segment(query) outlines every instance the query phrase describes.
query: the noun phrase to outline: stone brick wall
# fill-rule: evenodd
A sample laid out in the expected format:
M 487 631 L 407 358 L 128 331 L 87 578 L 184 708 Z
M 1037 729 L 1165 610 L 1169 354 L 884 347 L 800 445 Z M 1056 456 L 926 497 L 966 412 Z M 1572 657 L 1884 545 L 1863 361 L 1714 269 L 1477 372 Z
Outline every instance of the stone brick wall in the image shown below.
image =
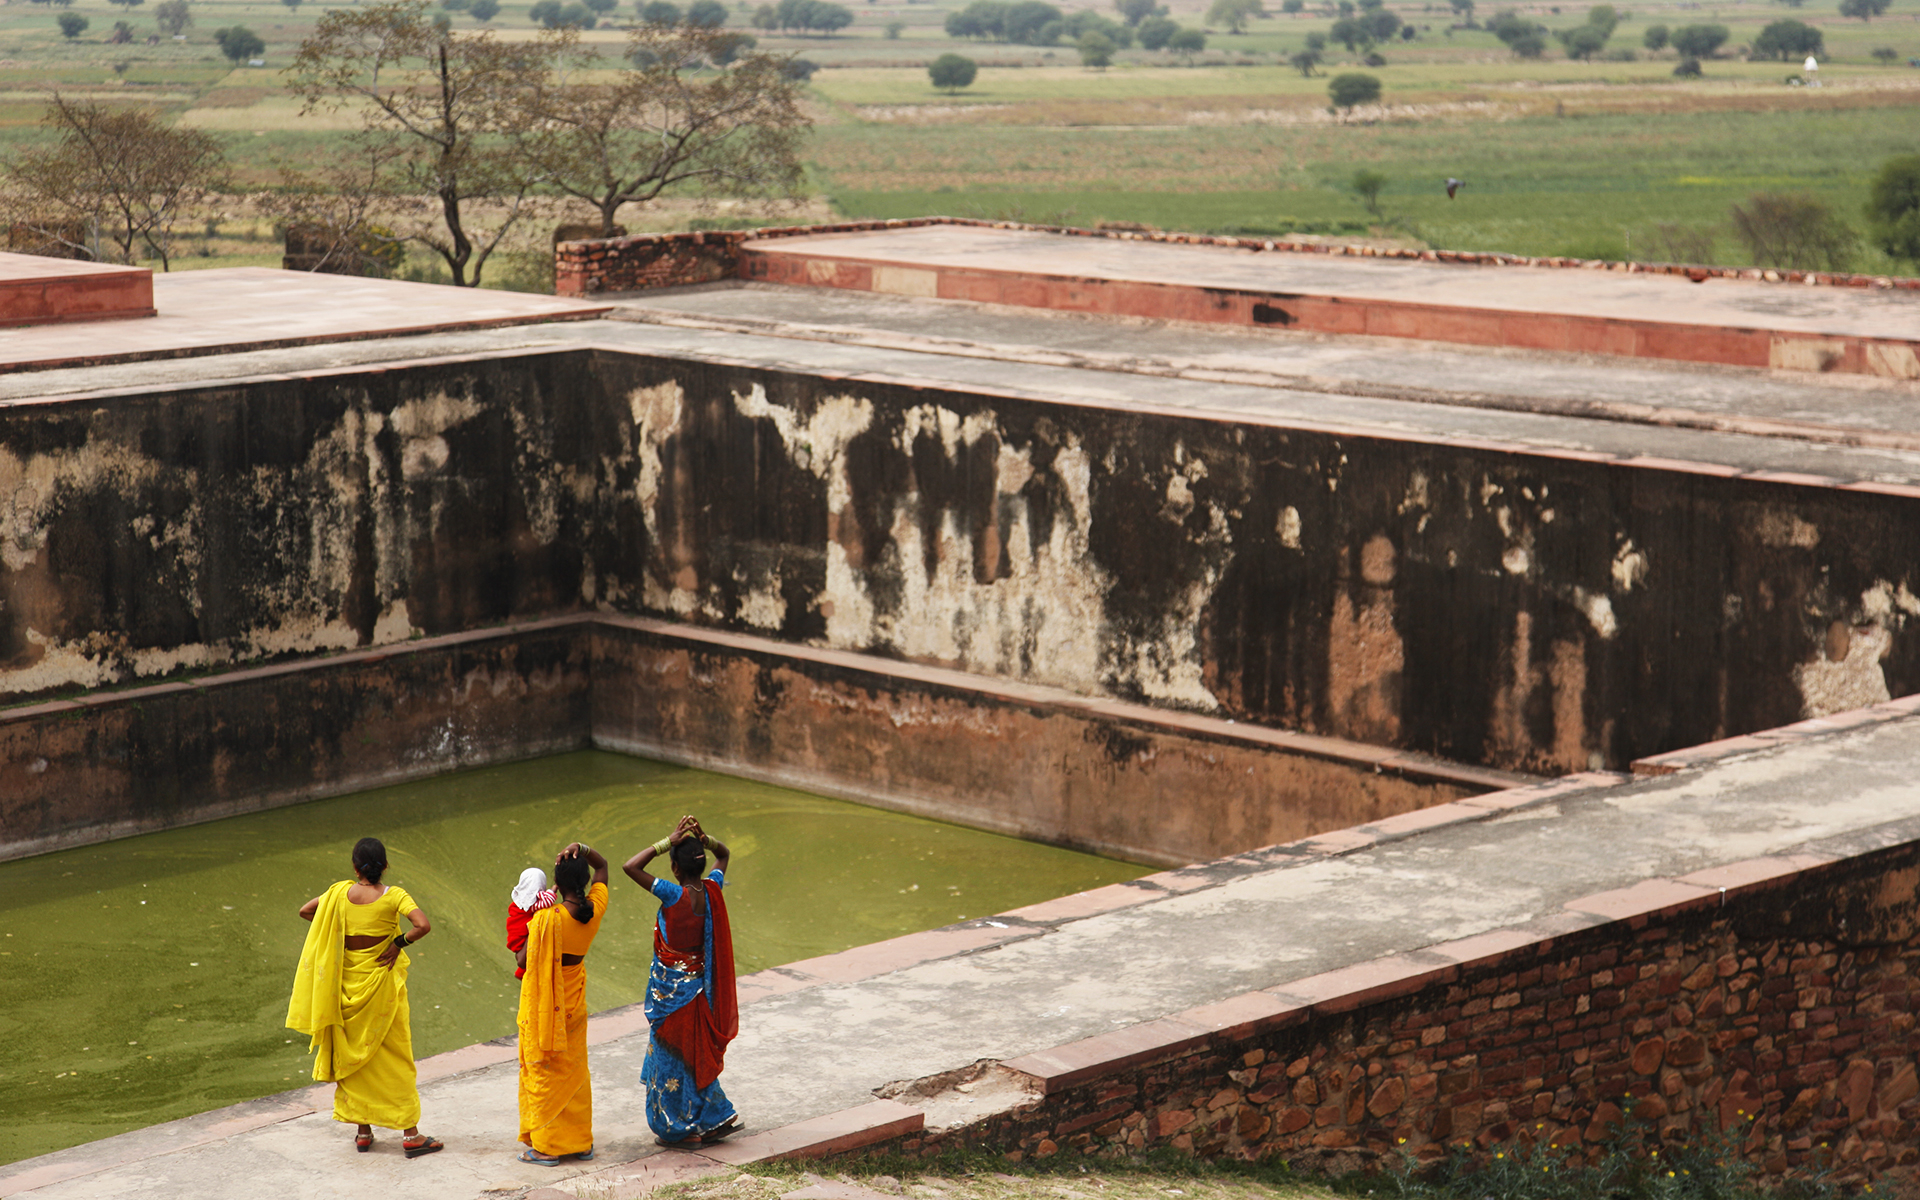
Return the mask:
M 1914 883 L 1920 876 L 1920 846 L 1908 845 L 1526 945 L 1455 966 L 1432 966 L 1379 985 L 1351 967 L 1344 993 L 1164 1046 L 1162 1053 L 1118 1057 L 1111 1070 L 1058 1087 L 1038 1103 L 976 1125 L 910 1136 L 892 1147 L 923 1155 L 961 1142 L 1005 1151 L 1014 1158 L 1175 1148 L 1204 1156 L 1277 1157 L 1329 1172 L 1372 1166 L 1401 1147 L 1431 1161 L 1463 1142 L 1482 1149 L 1520 1139 L 1594 1157 L 1626 1101 L 1671 1142 L 1716 1126 L 1748 1128 L 1741 1146 L 1769 1178 L 1831 1167 L 1841 1182 L 1877 1181 L 1877 1190 L 1911 1195 L 1920 1184 L 1920 1032 L 1920 940 L 1914 933 Z M 1204 1023 L 1206 1009 L 1173 1020 Z
M 556 245 L 556 295 L 579 296 L 690 285 L 730 278 L 736 274 L 739 247 L 746 235 L 740 232 L 704 231 L 662 235 L 637 235 L 606 240 L 562 242 Z

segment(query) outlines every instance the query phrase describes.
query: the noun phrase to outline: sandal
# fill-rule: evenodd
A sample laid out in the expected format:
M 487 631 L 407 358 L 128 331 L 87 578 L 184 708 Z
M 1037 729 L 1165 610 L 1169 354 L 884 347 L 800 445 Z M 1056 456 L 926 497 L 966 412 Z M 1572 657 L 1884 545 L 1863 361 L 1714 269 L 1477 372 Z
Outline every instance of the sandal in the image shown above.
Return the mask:
M 593 1147 L 589 1147 L 587 1150 L 568 1156 L 580 1162 L 588 1162 L 594 1159 L 596 1152 Z
M 547 1156 L 529 1147 L 521 1152 L 518 1156 L 520 1161 L 538 1165 L 553 1166 L 560 1165 L 561 1158 Z
M 370 1152 L 374 1138 L 371 1132 L 364 1134 L 356 1134 L 353 1140 L 353 1144 L 358 1152 L 363 1153 Z
M 740 1119 L 737 1115 L 730 1118 L 719 1126 L 702 1134 L 699 1140 L 703 1144 L 710 1144 L 718 1142 L 739 1131 L 741 1127 Z
M 444 1144 L 438 1140 L 424 1135 L 420 1135 L 415 1138 L 404 1139 L 402 1144 L 405 1156 L 410 1159 L 437 1152 L 444 1149 Z

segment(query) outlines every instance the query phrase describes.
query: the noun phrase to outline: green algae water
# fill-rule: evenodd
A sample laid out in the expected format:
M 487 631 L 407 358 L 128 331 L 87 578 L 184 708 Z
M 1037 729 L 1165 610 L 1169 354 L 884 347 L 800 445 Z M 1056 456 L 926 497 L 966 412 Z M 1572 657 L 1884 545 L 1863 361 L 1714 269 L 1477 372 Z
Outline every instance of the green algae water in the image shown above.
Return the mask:
M 298 907 L 350 873 L 350 846 L 361 836 L 381 837 L 389 851 L 388 881 L 405 887 L 434 922 L 432 935 L 414 952 L 409 982 L 415 1050 L 420 1057 L 513 1033 L 518 993 L 503 935 L 508 892 L 525 866 L 551 867 L 555 851 L 575 839 L 596 847 L 611 861 L 611 904 L 589 963 L 588 1005 L 593 1012 L 639 1001 L 648 972 L 654 901 L 620 873 L 620 864 L 692 812 L 733 851 L 727 892 L 740 974 L 1136 877 L 1147 868 L 727 777 L 608 753 L 585 752 L 461 774 L 0 864 L 0 1163 L 312 1083 L 305 1038 L 283 1027 L 287 1001 L 306 928 Z

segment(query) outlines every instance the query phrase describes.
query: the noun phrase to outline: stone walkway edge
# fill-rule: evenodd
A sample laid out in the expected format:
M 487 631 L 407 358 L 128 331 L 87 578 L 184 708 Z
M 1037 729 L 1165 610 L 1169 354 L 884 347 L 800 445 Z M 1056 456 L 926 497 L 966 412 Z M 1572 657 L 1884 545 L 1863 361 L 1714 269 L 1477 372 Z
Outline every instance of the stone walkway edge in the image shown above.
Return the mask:
M 1622 920 L 1639 925 L 1780 881 L 1836 860 L 1832 854 L 1802 853 L 1761 856 L 1672 878 L 1655 878 L 1566 902 L 1562 914 L 1360 963 L 1006 1060 L 998 1065 L 1031 1078 L 1042 1096 L 1195 1050 L 1215 1039 L 1228 1041 L 1403 996 L 1578 930 Z M 1920 694 L 1864 708 L 1638 760 L 1632 773 L 1585 772 L 1465 799 L 1375 822 L 1063 897 L 996 915 L 783 965 L 740 978 L 741 1004 L 832 983 L 854 982 L 1036 936 L 1049 927 L 1223 884 L 1237 863 L 1249 870 L 1347 855 L 1445 825 L 1463 824 L 1651 776 L 1670 774 L 1769 748 L 1920 715 Z M 626 1192 L 757 1162 L 827 1157 L 886 1142 L 924 1128 L 924 1112 L 903 1103 L 883 1099 L 774 1129 L 749 1133 L 697 1150 L 668 1150 L 567 1178 L 569 1187 L 601 1182 L 618 1173 Z M 175 1152 L 329 1109 L 329 1085 L 316 1084 L 89 1143 L 0 1168 L 0 1196 L 21 1193 L 147 1157 L 157 1133 Z M 511 1036 L 450 1051 L 418 1061 L 422 1084 L 514 1060 L 516 1053 Z M 646 1030 L 642 1004 L 597 1013 L 589 1019 L 589 1045 L 599 1045 Z M 572 1191 L 542 1187 L 529 1192 L 525 1200 L 571 1200 Z

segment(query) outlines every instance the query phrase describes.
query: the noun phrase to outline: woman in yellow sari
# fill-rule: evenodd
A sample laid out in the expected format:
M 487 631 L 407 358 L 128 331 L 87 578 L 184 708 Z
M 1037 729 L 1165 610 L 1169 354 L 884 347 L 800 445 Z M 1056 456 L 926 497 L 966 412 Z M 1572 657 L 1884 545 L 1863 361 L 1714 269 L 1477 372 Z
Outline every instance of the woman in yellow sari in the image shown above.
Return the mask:
M 553 877 L 561 902 L 536 913 L 529 923 L 527 941 L 516 957 L 524 972 L 518 1020 L 519 1070 L 519 1140 L 529 1147 L 518 1156 L 528 1162 L 554 1166 L 566 1157 L 585 1162 L 593 1157 L 592 1099 L 587 1056 L 584 960 L 599 929 L 608 903 L 608 864 L 603 855 L 576 842 L 559 852 Z
M 373 1145 L 372 1125 L 403 1130 L 404 1155 L 412 1158 L 442 1150 L 443 1143 L 418 1132 L 420 1106 L 410 1032 L 410 1012 L 406 984 L 410 959 L 401 951 L 430 932 L 429 918 L 402 888 L 379 883 L 388 864 L 385 848 L 378 839 L 364 838 L 355 845 L 352 857 L 355 879 L 339 882 L 301 908 L 299 915 L 310 924 L 287 1016 L 288 1027 L 309 1035 L 316 1081 L 335 1081 L 334 1119 L 357 1125 L 355 1148 L 364 1153 Z

